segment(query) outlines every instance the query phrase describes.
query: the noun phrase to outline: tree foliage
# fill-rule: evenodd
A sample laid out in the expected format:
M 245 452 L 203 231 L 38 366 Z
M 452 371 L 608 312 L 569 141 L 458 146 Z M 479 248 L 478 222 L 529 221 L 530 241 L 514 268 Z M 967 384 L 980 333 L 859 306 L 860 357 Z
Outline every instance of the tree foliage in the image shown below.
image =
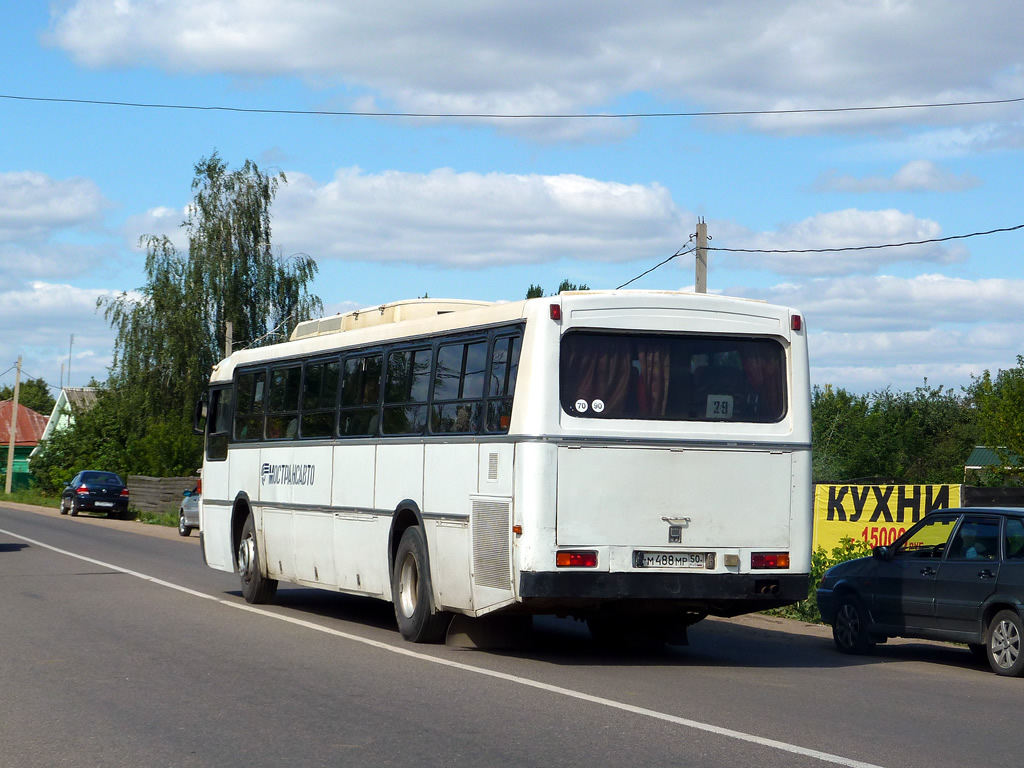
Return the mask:
M 1016 368 L 999 370 L 994 378 L 987 370 L 973 381 L 970 390 L 977 404 L 980 427 L 983 442 L 1000 454 L 1006 467 L 1013 463 L 1013 457 L 1024 456 L 1024 356 L 1018 356 Z
M 973 397 L 940 387 L 931 387 L 926 383 L 911 392 L 894 392 L 889 388 L 860 396 L 841 388 L 816 387 L 812 393 L 812 439 L 814 450 L 814 478 L 816 482 L 839 482 L 868 478 L 881 479 L 904 483 L 932 483 L 963 482 L 964 463 L 980 434 Z
M 270 209 L 283 175 L 269 176 L 250 161 L 232 172 L 216 152 L 194 165 L 193 198 L 182 226 L 187 231 L 188 251 L 180 254 L 166 235 L 147 235 L 139 241 L 146 247 L 145 284 L 135 292 L 98 301 L 116 334 L 115 351 L 106 390 L 90 412 L 78 416 L 67 436 L 52 441 L 40 466 L 51 477 L 85 466 L 122 472 L 158 475 L 191 474 L 200 463 L 201 439 L 191 433 L 191 412 L 225 347 L 225 323 L 232 322 L 235 346 L 256 346 L 286 339 L 297 323 L 323 311 L 321 301 L 307 290 L 317 271 L 315 261 L 305 253 L 285 259 L 275 256 L 272 245 Z M 88 445 L 94 439 L 103 447 Z
M 557 295 L 563 292 L 572 291 L 585 291 L 590 289 L 586 284 L 578 284 L 570 282 L 568 279 L 563 279 L 558 288 L 552 295 Z M 544 289 L 538 284 L 531 284 L 526 293 L 525 299 L 540 298 L 544 296 Z
M 55 404 L 55 399 L 49 394 L 49 385 L 41 378 L 26 380 L 19 385 L 19 405 L 29 408 L 44 416 L 48 417 L 51 413 Z M 14 392 L 13 386 L 7 385 L 0 387 L 0 401 L 7 400 L 13 400 Z

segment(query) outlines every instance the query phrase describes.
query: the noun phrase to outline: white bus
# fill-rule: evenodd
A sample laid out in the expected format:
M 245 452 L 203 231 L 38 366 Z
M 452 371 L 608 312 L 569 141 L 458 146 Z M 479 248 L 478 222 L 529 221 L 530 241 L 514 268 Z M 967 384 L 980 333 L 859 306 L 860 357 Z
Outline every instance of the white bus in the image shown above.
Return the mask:
M 810 392 L 805 329 L 798 312 L 759 301 L 675 292 L 587 291 L 510 303 L 427 300 L 404 301 L 300 324 L 288 342 L 234 353 L 215 367 L 201 412 L 206 413 L 201 534 L 205 560 L 211 567 L 240 573 L 243 597 L 253 603 L 272 601 L 279 580 L 391 600 L 402 637 L 416 643 L 442 640 L 452 616 L 556 614 L 586 620 L 596 639 L 615 639 L 626 627 L 666 641 L 685 642 L 685 628 L 708 615 L 729 616 L 785 605 L 807 597 L 812 527 Z

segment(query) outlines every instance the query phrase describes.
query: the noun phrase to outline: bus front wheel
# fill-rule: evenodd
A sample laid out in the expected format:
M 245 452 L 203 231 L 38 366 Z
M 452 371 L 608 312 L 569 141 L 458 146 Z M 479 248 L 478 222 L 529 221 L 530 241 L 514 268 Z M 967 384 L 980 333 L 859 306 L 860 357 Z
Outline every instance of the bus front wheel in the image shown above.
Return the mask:
M 433 643 L 441 641 L 444 637 L 451 619 L 450 613 L 436 611 L 433 603 L 431 582 L 427 562 L 427 550 L 425 538 L 421 528 L 414 526 L 407 529 L 401 538 L 396 555 L 391 583 L 394 608 L 399 630 L 403 638 L 413 643 Z
M 262 604 L 272 601 L 276 593 L 278 581 L 262 576 L 260 555 L 255 535 L 255 526 L 253 517 L 251 512 L 245 522 L 242 529 L 236 560 L 241 582 L 242 592 L 247 603 L 254 604 Z

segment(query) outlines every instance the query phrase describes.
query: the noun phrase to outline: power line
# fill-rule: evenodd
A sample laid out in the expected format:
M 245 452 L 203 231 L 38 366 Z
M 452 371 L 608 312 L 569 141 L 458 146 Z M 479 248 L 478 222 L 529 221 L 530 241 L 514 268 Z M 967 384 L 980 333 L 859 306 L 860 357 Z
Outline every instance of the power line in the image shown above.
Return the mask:
M 232 112 L 236 113 L 350 117 L 401 118 L 502 119 L 620 119 L 755 116 L 847 113 L 875 111 L 887 111 L 999 105 L 1024 102 L 1024 97 L 952 102 L 916 103 L 823 108 L 802 108 L 767 110 L 733 110 L 678 112 L 592 113 L 484 113 L 373 111 L 347 111 L 233 107 L 217 105 L 199 105 L 49 97 L 0 94 L 0 99 L 35 102 L 176 110 Z
M 1019 225 L 945 237 L 914 241 L 870 245 L 810 249 L 769 249 L 706 247 L 710 251 L 741 253 L 787 254 L 820 253 L 871 250 L 937 243 L 970 238 L 1024 229 L 1024 224 Z M 697 249 L 691 248 L 685 251 L 681 249 L 671 256 L 654 266 L 619 286 L 616 290 L 620 289 L 650 273 L 677 257 L 692 253 Z
M 1024 224 L 1015 226 L 965 234 L 914 241 L 871 245 L 808 249 L 760 249 L 708 247 L 708 250 L 724 252 L 780 254 L 827 253 L 853 251 L 873 250 L 944 242 L 1024 229 Z
M 681 249 L 669 257 L 653 267 L 640 274 L 623 284 L 617 287 L 616 290 L 623 288 L 633 282 L 652 272 L 675 258 L 695 252 L 695 248 L 691 248 L 685 251 Z

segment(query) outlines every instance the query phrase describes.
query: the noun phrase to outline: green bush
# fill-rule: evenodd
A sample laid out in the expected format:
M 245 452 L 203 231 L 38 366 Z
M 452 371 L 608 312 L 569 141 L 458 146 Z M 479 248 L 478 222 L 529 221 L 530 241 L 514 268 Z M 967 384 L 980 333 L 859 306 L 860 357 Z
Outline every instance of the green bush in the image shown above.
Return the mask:
M 840 540 L 840 544 L 829 552 L 819 546 L 812 554 L 808 597 L 790 606 L 766 612 L 773 615 L 815 623 L 821 623 L 821 618 L 817 603 L 816 592 L 827 569 L 838 563 L 870 555 L 873 547 L 868 543 L 847 537 Z

